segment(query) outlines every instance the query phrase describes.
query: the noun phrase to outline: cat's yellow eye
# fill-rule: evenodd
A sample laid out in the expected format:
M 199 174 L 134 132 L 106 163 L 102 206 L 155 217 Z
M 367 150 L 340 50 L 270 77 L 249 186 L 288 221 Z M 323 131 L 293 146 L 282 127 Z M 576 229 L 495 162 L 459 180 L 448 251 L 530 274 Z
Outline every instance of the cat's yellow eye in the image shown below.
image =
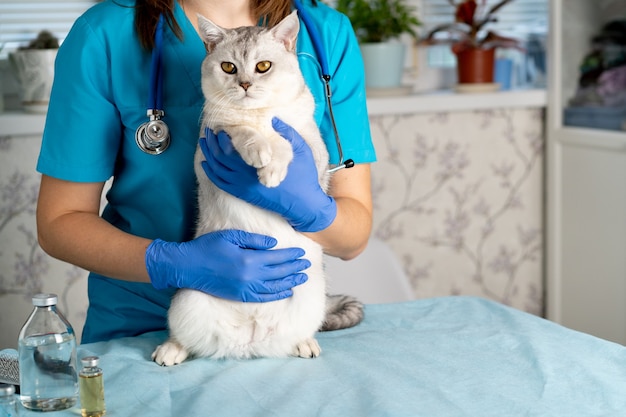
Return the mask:
M 230 74 L 234 74 L 237 72 L 237 68 L 233 63 L 229 62 L 222 62 L 221 65 L 222 70 L 227 73 Z
M 271 62 L 269 61 L 261 61 L 256 64 L 256 71 L 260 73 L 264 73 L 268 71 L 271 67 Z

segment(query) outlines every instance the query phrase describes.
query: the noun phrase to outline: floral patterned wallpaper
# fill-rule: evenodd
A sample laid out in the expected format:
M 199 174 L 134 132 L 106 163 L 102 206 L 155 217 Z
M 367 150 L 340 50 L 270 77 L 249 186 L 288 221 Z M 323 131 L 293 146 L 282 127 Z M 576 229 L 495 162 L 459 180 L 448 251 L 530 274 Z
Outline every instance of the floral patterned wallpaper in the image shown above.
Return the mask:
M 372 117 L 370 122 L 379 160 L 372 168 L 375 203 L 374 234 L 389 244 L 399 256 L 418 298 L 458 294 L 482 296 L 539 315 L 543 313 L 542 265 L 543 261 L 543 110 L 530 108 Z
M 0 348 L 16 347 L 19 330 L 28 317 L 32 309 L 31 296 L 39 292 L 53 292 L 59 296 L 58 308 L 72 324 L 76 332 L 80 335 L 86 311 L 86 271 L 52 258 L 43 252 L 37 243 L 35 215 L 40 176 L 35 170 L 36 161 L 39 151 L 40 137 L 14 137 L 1 136 L 0 141 Z
M 531 108 L 371 117 L 371 126 L 379 161 L 372 168 L 375 207 L 374 234 L 389 244 L 401 260 L 418 298 L 458 294 L 483 296 L 535 314 L 543 314 L 542 258 L 543 236 L 542 212 L 543 114 L 541 109 Z M 39 292 L 53 292 L 59 294 L 59 308 L 72 324 L 79 337 L 86 311 L 86 271 L 49 257 L 37 246 L 35 216 L 39 177 L 35 170 L 40 140 L 36 137 L 7 137 L 0 137 L 0 348 L 16 347 L 18 332 L 32 309 L 30 295 Z

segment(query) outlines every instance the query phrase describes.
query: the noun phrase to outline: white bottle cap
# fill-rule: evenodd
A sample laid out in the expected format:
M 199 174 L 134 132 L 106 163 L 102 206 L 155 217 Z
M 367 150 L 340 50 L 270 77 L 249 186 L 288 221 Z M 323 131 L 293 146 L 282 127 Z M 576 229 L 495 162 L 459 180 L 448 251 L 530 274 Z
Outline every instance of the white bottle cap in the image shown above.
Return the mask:
M 39 306 L 44 307 L 49 306 L 56 305 L 58 301 L 58 298 L 56 294 L 47 294 L 43 293 L 45 294 L 37 294 L 32 297 L 32 302 L 34 306 Z
M 99 357 L 95 356 L 88 356 L 81 359 L 81 362 L 84 367 L 94 367 L 98 365 L 99 361 Z

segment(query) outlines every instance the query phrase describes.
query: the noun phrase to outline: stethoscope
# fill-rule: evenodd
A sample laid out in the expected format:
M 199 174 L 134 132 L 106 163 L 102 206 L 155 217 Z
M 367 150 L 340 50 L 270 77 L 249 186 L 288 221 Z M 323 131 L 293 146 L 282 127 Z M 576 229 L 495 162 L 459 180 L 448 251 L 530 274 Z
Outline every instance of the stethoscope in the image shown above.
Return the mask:
M 135 135 L 136 143 L 141 150 L 149 154 L 157 155 L 163 152 L 169 147 L 171 140 L 168 126 L 162 119 L 165 114 L 163 107 L 163 95 L 162 86 L 163 82 L 162 59 L 163 25 L 163 16 L 161 15 L 157 24 L 155 36 L 155 43 L 152 53 L 150 88 L 147 113 L 149 120 L 138 127 Z M 310 17 L 304 10 L 299 0 L 294 0 L 294 5 L 298 13 L 310 35 L 321 69 L 321 77 L 324 85 L 326 101 L 338 151 L 339 163 L 327 171 L 334 172 L 344 168 L 350 168 L 354 166 L 354 162 L 351 158 L 344 161 L 344 156 L 332 106 L 332 92 L 330 84 L 331 78 L 326 55 L 321 44 L 321 37 Z
M 171 142 L 171 139 L 168 126 L 162 119 L 165 114 L 163 107 L 163 95 L 162 88 L 163 84 L 162 57 L 163 27 L 163 16 L 160 15 L 157 25 L 155 35 L 155 44 L 152 53 L 151 65 L 150 88 L 149 92 L 147 114 L 149 121 L 142 124 L 137 128 L 135 135 L 135 139 L 138 146 L 141 150 L 149 154 L 156 155 L 160 154 L 168 148 Z

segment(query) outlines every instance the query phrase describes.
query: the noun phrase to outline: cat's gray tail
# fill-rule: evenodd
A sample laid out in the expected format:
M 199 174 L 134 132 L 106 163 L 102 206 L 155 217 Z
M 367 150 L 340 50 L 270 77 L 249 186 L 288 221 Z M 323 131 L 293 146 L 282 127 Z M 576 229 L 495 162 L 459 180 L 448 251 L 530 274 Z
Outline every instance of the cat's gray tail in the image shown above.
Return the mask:
M 327 304 L 326 309 L 326 316 L 321 328 L 320 331 L 329 331 L 342 329 L 352 327 L 358 324 L 362 321 L 364 315 L 363 310 L 363 304 L 353 297 L 346 295 L 327 295 L 326 300 Z

